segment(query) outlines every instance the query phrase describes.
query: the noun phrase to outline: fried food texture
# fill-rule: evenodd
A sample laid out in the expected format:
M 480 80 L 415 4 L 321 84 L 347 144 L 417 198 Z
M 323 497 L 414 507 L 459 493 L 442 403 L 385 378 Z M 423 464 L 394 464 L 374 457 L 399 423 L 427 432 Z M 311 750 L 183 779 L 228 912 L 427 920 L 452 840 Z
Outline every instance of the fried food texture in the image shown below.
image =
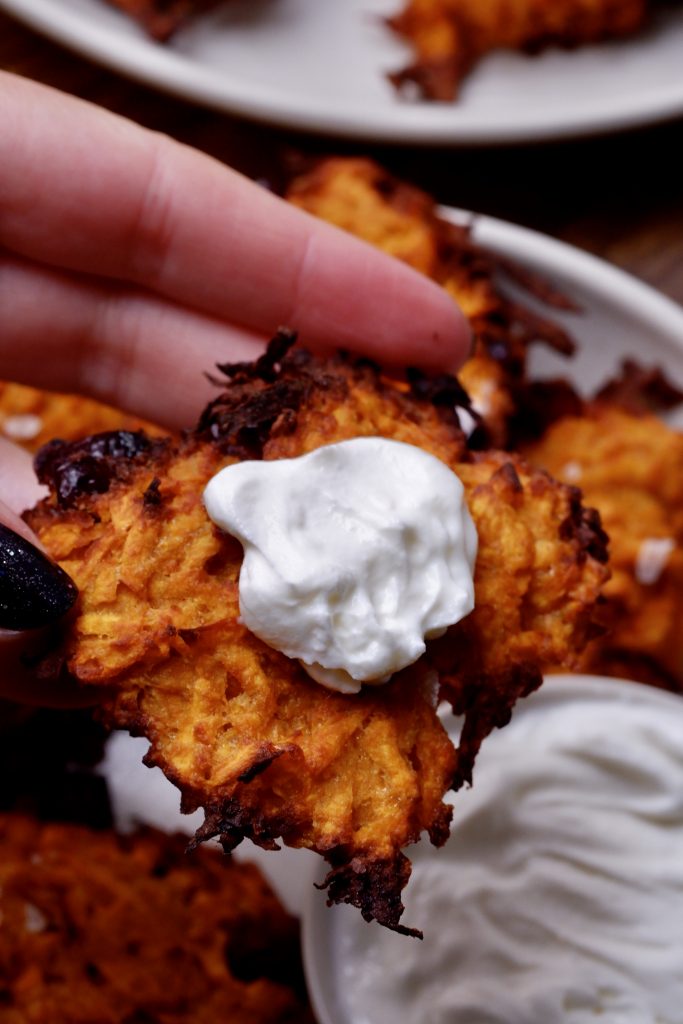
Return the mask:
M 186 856 L 184 837 L 169 837 L 150 829 L 127 837 L 73 825 L 45 824 L 21 815 L 1 815 L 0 822 L 0 1021 L 4 1024 L 116 1024 L 126 1021 L 153 1021 L 164 1024 L 228 1021 L 242 1024 L 312 1022 L 312 1016 L 290 986 L 269 980 L 267 962 L 291 962 L 291 949 L 297 947 L 297 929 L 254 865 L 233 862 L 208 849 Z
M 586 670 L 626 676 L 683 692 L 683 460 L 683 436 L 651 413 L 627 411 L 602 400 L 589 404 L 581 415 L 566 416 L 553 424 L 539 441 L 528 446 L 525 453 L 532 463 L 581 488 L 585 501 L 598 509 L 610 540 L 610 564 L 612 575 L 604 590 L 606 604 L 600 614 L 607 632 L 588 646 L 583 664 Z
M 573 350 L 573 342 L 561 326 L 538 314 L 531 305 L 509 297 L 504 286 L 513 282 L 521 293 L 552 309 L 569 310 L 574 308 L 564 295 L 522 268 L 488 252 L 474 242 L 469 227 L 453 223 L 440 216 L 435 201 L 424 192 L 393 177 L 371 160 L 356 158 L 330 158 L 295 176 L 286 191 L 286 198 L 295 205 L 359 237 L 415 268 L 443 286 L 469 318 L 475 340 L 474 352 L 459 373 L 460 382 L 471 397 L 474 412 L 484 422 L 489 441 L 498 448 L 508 444 L 509 423 L 518 408 L 518 391 L 524 382 L 528 347 L 535 342 L 541 342 L 568 356 Z
M 160 433 L 160 429 L 148 422 L 83 396 L 50 392 L 19 384 L 0 381 L 0 435 L 20 445 L 32 453 L 54 438 L 70 441 L 103 431 L 144 429 L 149 433 Z
M 443 794 L 469 780 L 481 739 L 508 720 L 515 701 L 539 686 L 543 664 L 574 664 L 590 632 L 593 608 L 605 576 L 605 539 L 595 515 L 580 505 L 577 492 L 529 469 L 514 455 L 469 451 L 453 408 L 468 401 L 455 379 L 410 373 L 406 383 L 387 379 L 369 362 L 314 358 L 281 333 L 258 363 L 222 367 L 229 385 L 179 445 L 135 435 L 105 435 L 80 445 L 48 447 L 38 458 L 38 472 L 53 494 L 27 518 L 48 550 L 73 577 L 81 590 L 81 603 L 63 652 L 69 671 L 85 685 L 99 687 L 108 722 L 150 738 L 149 765 L 159 765 L 182 792 L 184 809 L 205 808 L 199 841 L 218 834 L 227 850 L 245 837 L 270 850 L 278 841 L 322 853 L 331 866 L 326 882 L 330 901 L 354 903 L 365 916 L 403 932 L 401 893 L 411 869 L 402 849 L 426 831 L 437 846 L 447 839 L 451 814 Z M 355 436 L 382 436 L 416 445 L 432 453 L 459 473 L 479 535 L 475 611 L 428 646 L 425 656 L 381 687 L 364 687 L 360 695 L 343 695 L 318 686 L 295 662 L 265 645 L 239 622 L 238 587 L 241 545 L 214 527 L 202 506 L 202 492 L 211 475 L 237 459 L 286 459 Z M 464 719 L 459 748 L 454 749 L 435 711 L 439 699 L 447 699 Z
M 408 0 L 406 7 L 388 22 L 392 28 L 413 47 L 416 58 L 413 64 L 389 77 L 399 89 L 411 84 L 423 99 L 449 101 L 456 98 L 462 82 L 481 58 L 490 52 L 503 49 L 535 54 L 550 46 L 572 48 L 630 34 L 644 26 L 649 5 L 647 0 Z

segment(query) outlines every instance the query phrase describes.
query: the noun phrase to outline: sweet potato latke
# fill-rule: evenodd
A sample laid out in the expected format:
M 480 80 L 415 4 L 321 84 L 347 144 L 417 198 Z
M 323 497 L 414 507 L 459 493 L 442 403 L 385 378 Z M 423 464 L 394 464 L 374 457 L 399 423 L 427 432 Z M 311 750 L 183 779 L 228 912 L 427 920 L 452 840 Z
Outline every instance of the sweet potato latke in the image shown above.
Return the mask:
M 472 400 L 473 410 L 483 418 L 490 441 L 498 447 L 507 445 L 509 420 L 517 411 L 519 390 L 525 380 L 527 350 L 532 342 L 542 342 L 567 355 L 573 351 L 573 342 L 559 325 L 538 315 L 530 306 L 506 294 L 503 285 L 514 281 L 519 291 L 551 308 L 565 310 L 574 308 L 566 298 L 543 281 L 514 264 L 486 252 L 473 241 L 468 227 L 454 224 L 439 216 L 435 201 L 425 193 L 393 177 L 371 160 L 356 158 L 328 158 L 292 179 L 285 195 L 291 203 L 363 239 L 408 264 L 443 286 L 468 316 L 476 342 L 474 353 L 459 373 L 459 379 Z
M 110 430 L 129 430 L 144 429 L 149 433 L 160 433 L 159 429 L 147 422 L 103 404 L 81 396 L 44 391 L 19 384 L 0 381 L 0 435 L 33 452 L 37 451 L 42 445 L 56 437 L 66 440 L 74 440 L 95 433 Z
M 198 840 L 218 835 L 228 850 L 246 836 L 268 849 L 278 840 L 322 853 L 332 866 L 326 882 L 330 899 L 358 905 L 364 915 L 400 931 L 401 893 L 411 868 L 401 849 L 427 831 L 436 845 L 447 838 L 452 809 L 441 801 L 447 790 L 470 779 L 475 754 L 488 731 L 507 722 L 516 699 L 538 686 L 543 664 L 574 664 L 589 634 L 594 604 L 606 575 L 604 537 L 596 516 L 582 508 L 576 491 L 530 470 L 512 454 L 470 452 L 457 425 L 455 404 L 468 402 L 454 378 L 411 374 L 406 385 L 387 380 L 368 362 L 315 358 L 303 350 L 287 351 L 293 338 L 282 333 L 258 363 L 221 368 L 229 380 L 227 390 L 207 408 L 197 428 L 176 445 L 137 434 L 102 435 L 80 444 L 48 446 L 37 458 L 38 473 L 53 494 L 27 518 L 48 550 L 78 582 L 82 602 L 63 651 L 69 671 L 85 684 L 100 686 L 107 720 L 150 738 L 149 765 L 159 765 L 182 792 L 184 808 L 206 810 Z M 386 684 L 352 696 L 330 692 L 312 681 L 297 664 L 261 642 L 240 624 L 237 583 L 242 554 L 240 545 L 214 528 L 200 500 L 208 478 L 235 459 L 294 457 L 322 445 L 361 435 L 386 436 L 424 448 L 458 471 L 479 535 L 475 612 L 428 646 L 427 655 Z M 440 697 L 465 716 L 460 747 L 454 750 L 435 712 Z
M 648 0 L 408 0 L 406 8 L 388 23 L 413 46 L 416 56 L 415 63 L 389 77 L 399 89 L 410 82 L 424 99 L 448 101 L 454 99 L 464 78 L 484 55 L 494 50 L 509 49 L 534 54 L 550 46 L 571 48 L 633 33 L 644 25 L 649 5 Z
M 162 1024 L 231 1022 L 242 1024 L 312 1022 L 311 1014 L 290 986 L 269 979 L 269 966 L 289 963 L 297 946 L 297 923 L 287 915 L 255 866 L 227 861 L 214 851 L 204 850 L 186 856 L 184 839 L 148 830 L 126 838 L 73 825 L 43 824 L 21 815 L 1 815 L 0 820 L 0 1022 L 6 1024 L 116 1024 L 153 1021 Z
M 627 408 L 620 407 L 625 389 L 608 388 L 603 396 L 556 420 L 539 440 L 524 447 L 530 462 L 581 488 L 586 501 L 598 508 L 610 539 L 610 566 L 612 574 L 603 594 L 607 600 L 600 612 L 606 633 L 588 646 L 583 659 L 584 670 L 624 676 L 683 692 L 683 634 L 680 627 L 683 616 L 683 435 L 667 426 L 661 419 L 630 401 Z

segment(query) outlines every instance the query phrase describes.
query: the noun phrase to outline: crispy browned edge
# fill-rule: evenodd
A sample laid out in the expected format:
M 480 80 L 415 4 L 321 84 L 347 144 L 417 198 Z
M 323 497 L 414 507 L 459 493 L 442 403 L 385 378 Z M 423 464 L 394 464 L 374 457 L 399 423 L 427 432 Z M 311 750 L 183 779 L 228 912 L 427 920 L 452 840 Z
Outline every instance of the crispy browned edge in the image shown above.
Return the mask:
M 263 356 L 255 362 L 218 366 L 231 383 L 229 389 L 207 406 L 195 430 L 187 433 L 180 446 L 212 443 L 224 453 L 244 458 L 261 458 L 264 445 L 273 431 L 284 433 L 296 430 L 297 412 L 313 389 L 338 389 L 347 377 L 335 374 L 335 360 L 319 361 L 303 348 L 290 351 L 297 334 L 281 328 Z M 91 494 L 105 493 L 114 483 L 123 483 L 141 466 L 154 468 L 170 448 L 171 441 L 148 438 L 144 433 L 113 432 L 70 444 L 55 441 L 36 456 L 36 469 L 41 482 L 49 485 L 58 503 L 50 510 L 57 515 L 60 508 L 76 507 Z M 441 695 L 463 719 L 452 789 L 471 783 L 474 761 L 483 740 L 492 730 L 508 724 L 516 700 L 533 692 L 542 682 L 541 667 L 526 666 L 493 679 L 487 674 L 485 688 L 474 671 L 464 680 L 442 684 Z M 410 861 L 400 850 L 394 858 L 359 864 L 349 857 L 349 851 L 342 847 L 325 854 L 331 868 L 321 887 L 328 889 L 328 903 L 345 902 L 358 907 L 366 920 L 374 919 L 399 933 L 421 937 L 421 933 L 398 923 L 404 909 L 400 895 L 410 875 Z M 247 837 L 264 849 L 278 849 L 277 839 L 287 828 L 287 821 L 265 820 L 235 800 L 214 806 L 164 765 L 163 770 L 182 792 L 182 811 L 189 813 L 202 806 L 206 818 L 189 847 L 217 836 L 227 853 Z M 607 561 L 606 538 L 595 511 L 582 507 L 579 489 L 563 486 L 570 497 L 570 514 L 561 526 L 560 537 L 578 541 L 581 557 L 591 556 L 601 562 Z M 418 371 L 408 371 L 409 388 L 414 400 L 431 402 L 444 418 L 457 426 L 456 406 L 467 407 L 470 401 L 454 377 L 444 374 L 431 378 Z M 448 839 L 452 808 L 444 806 L 444 814 L 430 827 L 430 840 L 439 847 Z M 148 724 L 142 715 L 127 714 L 125 723 L 104 714 L 112 725 L 123 725 L 134 735 L 147 735 Z M 243 781 L 254 777 L 282 752 L 263 747 Z M 381 368 L 364 358 L 351 361 L 342 356 L 343 365 L 381 378 Z M 503 460 L 498 471 L 507 487 L 521 487 L 513 465 Z M 64 670 L 64 655 L 57 653 L 53 662 L 45 661 L 46 671 Z M 150 486 L 148 504 L 152 515 L 159 494 L 155 479 Z M 463 437 L 463 461 L 469 458 Z M 153 757 L 146 760 L 149 765 L 161 764 Z

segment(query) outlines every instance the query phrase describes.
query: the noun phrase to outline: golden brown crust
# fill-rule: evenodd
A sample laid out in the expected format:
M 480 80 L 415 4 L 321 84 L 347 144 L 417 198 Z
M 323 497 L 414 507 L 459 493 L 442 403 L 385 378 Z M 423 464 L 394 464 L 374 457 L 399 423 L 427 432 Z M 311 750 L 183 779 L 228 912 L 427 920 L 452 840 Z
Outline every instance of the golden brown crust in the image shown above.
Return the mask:
M 649 4 L 646 0 L 409 0 L 404 10 L 389 21 L 390 26 L 413 46 L 417 58 L 413 64 L 389 77 L 399 89 L 411 82 L 423 99 L 449 101 L 456 98 L 462 81 L 483 56 L 494 50 L 509 49 L 535 54 L 550 46 L 571 48 L 633 33 L 644 25 Z
M 123 430 L 133 431 L 143 429 L 150 434 L 161 433 L 159 428 L 144 420 L 82 396 L 50 392 L 19 384 L 0 381 L 0 435 L 20 445 L 31 452 L 35 452 L 51 439 L 58 438 L 69 441 L 104 431 Z
M 370 363 L 315 359 L 306 352 L 274 349 L 254 367 L 225 368 L 232 383 L 180 445 L 153 446 L 128 459 L 114 459 L 106 493 L 73 492 L 66 508 L 53 496 L 28 518 L 42 541 L 80 586 L 83 601 L 65 651 L 69 669 L 83 683 L 110 687 L 114 696 L 103 697 L 110 722 L 147 735 L 151 742 L 149 764 L 158 764 L 182 790 L 185 809 L 203 806 L 207 817 L 200 839 L 218 833 L 228 848 L 245 836 L 270 849 L 280 837 L 287 845 L 314 848 L 331 862 L 329 897 L 358 905 L 365 916 L 399 929 L 400 893 L 410 869 L 401 850 L 427 829 L 436 844 L 446 839 L 451 810 L 442 802 L 445 791 L 470 777 L 474 755 L 485 733 L 506 721 L 515 700 L 539 684 L 542 664 L 573 663 L 586 638 L 592 610 L 605 575 L 603 534 L 578 503 L 574 492 L 529 469 L 513 455 L 469 452 L 451 406 L 439 403 L 444 381 L 427 400 L 414 395 L 429 390 L 420 376 L 410 385 L 387 380 Z M 387 684 L 351 697 L 331 692 L 313 682 L 296 663 L 263 644 L 240 624 L 237 585 L 242 548 L 211 525 L 200 500 L 210 476 L 236 458 L 290 458 L 325 444 L 361 435 L 380 435 L 415 444 L 436 455 L 461 475 L 480 538 L 475 611 L 431 646 L 426 656 Z M 456 754 L 436 714 L 439 692 L 465 714 L 464 741 Z M 144 496 L 155 479 L 157 501 L 149 508 Z
M 231 1021 L 240 1024 L 312 1022 L 310 1012 L 288 984 L 272 981 L 268 973 L 279 963 L 296 967 L 297 928 L 254 865 L 237 863 L 207 849 L 186 856 L 184 837 L 169 837 L 150 829 L 125 837 L 73 825 L 43 824 L 22 815 L 1 815 L 0 822 L 0 1018 L 6 1024 L 119 1024 L 123 1021 L 155 1021 L 161 1024 Z
M 600 616 L 607 633 L 589 646 L 584 659 L 585 669 L 635 678 L 683 691 L 683 637 L 680 626 L 683 609 L 683 436 L 651 414 L 635 414 L 605 403 L 604 398 L 586 407 L 582 415 L 564 417 L 550 427 L 541 440 L 528 446 L 526 453 L 532 463 L 581 488 L 586 501 L 598 508 L 610 539 L 610 564 L 613 574 L 605 589 L 606 602 Z M 605 393 L 615 398 L 624 393 L 615 384 Z M 633 407 L 637 395 L 628 387 L 629 404 Z

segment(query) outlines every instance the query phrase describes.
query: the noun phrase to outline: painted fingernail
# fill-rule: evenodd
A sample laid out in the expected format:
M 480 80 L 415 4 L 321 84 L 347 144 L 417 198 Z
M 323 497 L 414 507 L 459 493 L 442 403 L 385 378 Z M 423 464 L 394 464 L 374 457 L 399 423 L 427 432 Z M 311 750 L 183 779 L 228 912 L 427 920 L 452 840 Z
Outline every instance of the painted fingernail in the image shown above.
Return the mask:
M 0 524 L 0 628 L 11 630 L 22 630 L 38 628 L 56 622 L 72 607 L 78 595 L 77 587 L 67 574 L 27 540 L 6 526 Z

